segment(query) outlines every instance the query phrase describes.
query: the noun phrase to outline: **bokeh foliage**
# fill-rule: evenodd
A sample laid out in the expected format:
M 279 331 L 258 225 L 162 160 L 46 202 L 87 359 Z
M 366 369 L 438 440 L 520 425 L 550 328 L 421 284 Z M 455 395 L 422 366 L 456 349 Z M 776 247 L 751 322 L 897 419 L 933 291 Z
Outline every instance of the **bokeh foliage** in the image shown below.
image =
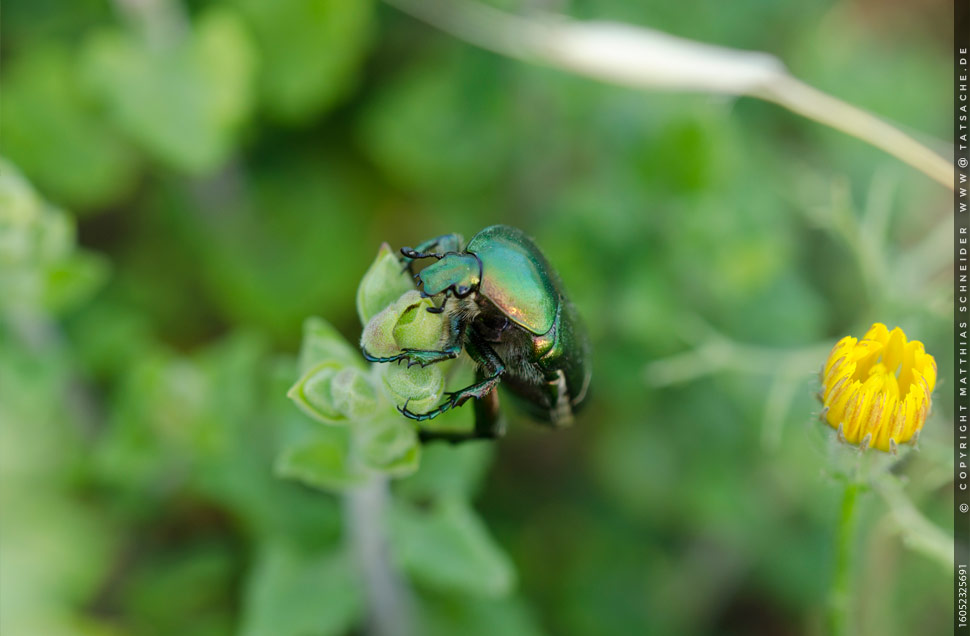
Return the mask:
M 316 426 L 285 397 L 301 372 L 297 355 L 308 316 L 325 316 L 332 337 L 356 344 L 361 332 L 354 294 L 379 244 L 410 245 L 446 232 L 473 233 L 491 223 L 511 223 L 532 234 L 558 269 L 589 328 L 595 352 L 593 398 L 573 430 L 549 434 L 509 408 L 510 435 L 494 447 L 424 447 L 417 473 L 394 484 L 391 543 L 427 634 L 819 633 L 829 580 L 839 485 L 829 469 L 829 432 L 813 418 L 818 348 L 880 320 L 924 342 L 949 377 L 948 192 L 874 149 L 761 102 L 700 96 L 638 93 L 501 58 L 450 39 L 386 6 L 363 0 L 8 1 L 0 28 L 0 221 L 0 630 L 5 634 L 339 634 L 359 631 L 365 612 L 339 497 L 294 481 L 279 462 L 283 449 L 309 448 L 311 467 L 325 466 L 342 433 Z M 948 6 L 846 0 L 643 3 L 591 0 L 561 5 L 571 16 L 629 21 L 718 44 L 773 52 L 808 82 L 927 135 L 946 136 Z M 950 571 L 905 547 L 881 500 L 866 494 L 859 542 L 857 616 L 862 634 L 940 633 L 948 627 Z M 906 462 L 907 491 L 927 518 L 948 528 L 951 385 L 942 383 L 918 452 Z M 308 434 L 333 437 L 321 451 Z

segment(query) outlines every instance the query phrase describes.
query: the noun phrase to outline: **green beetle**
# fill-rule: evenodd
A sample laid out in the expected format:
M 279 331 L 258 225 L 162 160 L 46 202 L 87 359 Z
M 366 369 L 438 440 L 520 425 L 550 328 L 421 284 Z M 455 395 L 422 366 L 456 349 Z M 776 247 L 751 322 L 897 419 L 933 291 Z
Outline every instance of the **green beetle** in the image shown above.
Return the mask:
M 413 248 L 401 248 L 403 264 L 413 273 L 414 260 L 432 258 L 437 260 L 415 275 L 424 296 L 441 300 L 427 311 L 448 313 L 449 336 L 440 350 L 406 350 L 392 357 L 375 357 L 363 351 L 369 361 L 385 363 L 404 360 L 422 366 L 458 357 L 463 348 L 477 365 L 475 384 L 447 394 L 444 403 L 427 413 L 413 413 L 405 406 L 399 410 L 407 417 L 420 421 L 430 419 L 475 397 L 475 429 L 467 433 L 421 431 L 421 440 L 443 439 L 455 442 L 467 439 L 498 437 L 503 432 L 496 389 L 500 381 L 524 402 L 532 414 L 556 427 L 568 425 L 587 394 L 591 376 L 589 343 L 574 307 L 565 296 L 560 279 L 532 240 L 516 228 L 498 224 L 480 231 L 463 247 L 463 238 L 457 234 L 442 235 Z

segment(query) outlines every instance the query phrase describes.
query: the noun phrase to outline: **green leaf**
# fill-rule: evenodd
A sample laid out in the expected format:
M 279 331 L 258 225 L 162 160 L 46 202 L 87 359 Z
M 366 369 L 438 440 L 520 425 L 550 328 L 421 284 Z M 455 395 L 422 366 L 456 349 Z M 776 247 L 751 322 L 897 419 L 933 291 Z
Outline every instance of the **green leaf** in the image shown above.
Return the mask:
M 362 456 L 368 466 L 396 477 L 401 477 L 414 473 L 418 467 L 421 455 L 421 447 L 414 427 L 410 421 L 395 413 L 393 415 L 360 425 L 359 432 Z
M 379 393 L 369 378 L 359 369 L 351 367 L 340 370 L 333 378 L 331 382 L 331 392 L 334 408 L 349 420 L 360 421 L 368 419 L 374 415 L 379 405 Z
M 46 273 L 44 305 L 55 312 L 61 312 L 75 307 L 88 298 L 107 280 L 110 268 L 107 259 L 94 252 L 78 252 L 68 259 L 52 266 Z
M 236 0 L 249 24 L 261 52 L 260 90 L 263 103 L 270 115 L 281 121 L 297 123 L 306 122 L 341 100 L 353 87 L 370 38 L 373 7 L 371 0 L 276 0 L 269 2 L 258 0 Z
M 495 63 L 483 53 L 466 50 L 445 52 L 422 61 L 380 86 L 381 91 L 368 105 L 361 121 L 361 137 L 365 149 L 390 179 L 404 187 L 422 192 L 445 193 L 464 193 L 478 191 L 497 178 L 508 163 L 515 133 L 513 106 L 508 96 L 512 93 L 508 67 Z
M 303 636 L 310 634 L 321 636 L 346 634 L 361 620 L 364 608 L 362 595 L 352 562 L 344 552 L 307 554 L 283 542 L 275 541 L 263 546 L 259 553 L 252 573 L 247 584 L 241 630 L 242 636 Z
M 334 377 L 343 368 L 337 361 L 325 361 L 310 370 L 293 385 L 287 394 L 308 416 L 325 423 L 343 423 L 346 418 L 335 407 L 332 392 L 332 382 Z
M 118 32 L 103 32 L 88 41 L 84 59 L 86 75 L 93 89 L 100 94 L 114 120 L 129 136 L 160 161 L 178 169 L 197 174 L 208 173 L 219 167 L 235 149 L 237 133 L 251 111 L 251 87 L 255 64 L 254 54 L 244 29 L 234 14 L 222 9 L 211 9 L 197 19 L 193 30 L 184 40 L 166 48 L 151 48 L 131 35 Z
M 544 633 L 533 613 L 521 600 L 513 597 L 497 599 L 476 597 L 457 597 L 453 595 L 443 595 L 439 597 L 421 598 L 421 633 L 426 636 L 450 636 L 458 633 L 464 636 L 491 636 L 497 634 L 504 636 L 539 636 Z
M 4 71 L 3 89 L 0 93 L 0 136 L 3 140 L 3 152 L 21 167 L 38 186 L 61 204 L 77 209 L 100 207 L 115 201 L 134 187 L 139 165 L 132 152 L 86 100 L 78 83 L 76 63 L 70 52 L 54 45 L 36 49 L 29 49 L 16 57 Z
M 193 266 L 181 274 L 193 276 L 192 284 L 201 284 L 207 300 L 225 322 L 255 326 L 271 334 L 279 342 L 290 343 L 306 318 L 326 310 L 327 318 L 337 324 L 350 326 L 355 312 L 352 299 L 360 277 L 373 256 L 360 247 L 373 243 L 365 225 L 346 212 L 371 209 L 380 190 L 361 187 L 370 177 L 335 152 L 321 155 L 318 144 L 311 142 L 303 152 L 296 148 L 281 155 L 276 160 L 245 168 L 239 182 L 231 178 L 217 183 L 240 185 L 238 196 L 223 197 L 221 186 L 214 189 L 202 204 L 198 197 L 179 197 L 161 210 L 166 228 L 171 219 L 179 228 L 165 245 L 180 250 L 187 240 Z M 158 259 L 168 252 L 151 244 L 141 248 Z
M 336 360 L 326 360 L 309 370 L 291 388 L 287 394 L 304 412 L 319 421 L 330 424 L 345 423 L 349 420 L 363 420 L 372 417 L 378 408 L 380 397 L 376 388 L 368 377 L 360 370 L 354 367 L 346 367 Z
M 295 479 L 313 487 L 338 492 L 363 482 L 368 477 L 363 470 L 349 464 L 349 439 L 345 431 L 340 429 L 325 429 L 315 436 L 312 440 L 285 450 L 277 460 L 275 470 L 279 476 Z
M 494 454 L 494 445 L 487 443 L 466 443 L 458 445 L 432 444 L 422 449 L 420 470 L 412 476 L 398 483 L 398 492 L 413 500 L 422 500 L 444 498 L 453 498 L 468 499 L 480 489 L 482 481 Z
M 340 333 L 329 322 L 319 317 L 310 317 L 305 320 L 303 326 L 303 339 L 301 345 L 299 359 L 299 373 L 304 374 L 312 368 L 327 360 L 335 360 L 347 366 L 354 365 L 363 368 L 363 359 L 359 352 L 350 346 Z
M 225 634 L 233 620 L 229 608 L 236 571 L 232 546 L 223 541 L 201 540 L 192 538 L 178 549 L 160 549 L 147 552 L 144 558 L 133 562 L 124 588 L 121 592 L 122 610 L 131 621 L 133 633 L 186 634 Z
M 98 379 L 116 378 L 128 373 L 136 364 L 143 351 L 151 349 L 151 337 L 146 316 L 130 305 L 102 296 L 98 301 L 87 305 L 73 316 L 68 326 L 68 332 L 81 366 L 92 376 Z
M 507 595 L 514 585 L 514 573 L 511 562 L 490 537 L 484 525 L 468 505 L 458 499 L 446 498 L 436 502 L 430 510 L 422 511 L 402 502 L 392 508 L 391 523 L 392 528 L 391 545 L 395 560 L 416 580 L 444 591 L 478 596 L 497 597 Z
M 383 243 L 380 247 L 376 257 L 359 284 L 356 297 L 356 307 L 362 325 L 366 325 L 377 314 L 393 303 L 405 293 L 415 289 L 414 283 L 400 262 L 387 243 Z
M 74 221 L 64 212 L 49 205 L 38 196 L 29 182 L 8 162 L 0 160 L 0 309 L 18 312 L 44 310 L 55 312 L 71 308 L 87 298 L 103 283 L 107 275 L 107 262 L 96 254 L 76 250 L 76 233 Z

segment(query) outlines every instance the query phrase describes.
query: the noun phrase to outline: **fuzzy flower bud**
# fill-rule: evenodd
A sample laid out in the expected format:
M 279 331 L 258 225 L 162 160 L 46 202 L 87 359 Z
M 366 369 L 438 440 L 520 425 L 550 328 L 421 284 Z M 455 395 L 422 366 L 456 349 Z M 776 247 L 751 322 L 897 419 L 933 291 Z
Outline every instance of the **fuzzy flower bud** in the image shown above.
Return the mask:
M 417 365 L 410 367 L 402 363 L 385 365 L 382 376 L 384 387 L 387 393 L 398 406 L 403 406 L 407 404 L 409 409 L 416 412 L 426 411 L 435 407 L 443 394 L 444 388 L 444 378 L 439 364 L 425 367 Z
M 445 325 L 443 314 L 435 314 L 427 311 L 432 305 L 431 299 L 423 298 L 417 290 L 412 289 L 402 295 L 394 302 L 372 317 L 364 329 L 360 345 L 373 356 L 386 357 L 396 355 L 406 348 L 419 349 L 434 349 L 441 339 Z

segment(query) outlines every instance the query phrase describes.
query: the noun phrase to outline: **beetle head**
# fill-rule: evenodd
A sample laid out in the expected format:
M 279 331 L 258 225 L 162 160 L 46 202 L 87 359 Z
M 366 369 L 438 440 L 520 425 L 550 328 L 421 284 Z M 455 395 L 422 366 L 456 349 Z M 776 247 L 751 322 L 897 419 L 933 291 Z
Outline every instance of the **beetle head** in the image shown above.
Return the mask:
M 480 261 L 474 254 L 464 253 L 448 253 L 438 260 L 421 271 L 417 276 L 422 286 L 424 296 L 434 296 L 444 292 L 449 293 L 458 298 L 463 298 L 477 290 L 481 280 L 482 265 Z

